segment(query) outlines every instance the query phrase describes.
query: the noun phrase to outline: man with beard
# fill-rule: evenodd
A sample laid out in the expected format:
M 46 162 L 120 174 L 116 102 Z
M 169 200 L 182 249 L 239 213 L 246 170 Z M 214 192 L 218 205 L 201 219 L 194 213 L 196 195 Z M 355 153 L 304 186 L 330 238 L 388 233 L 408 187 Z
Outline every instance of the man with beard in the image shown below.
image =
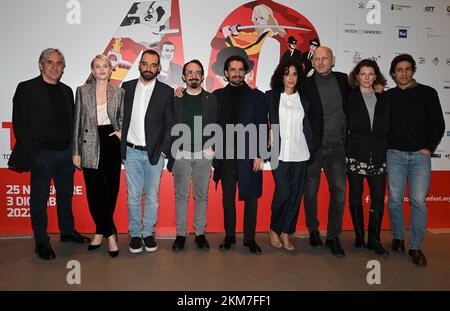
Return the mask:
M 255 240 L 257 213 L 257 202 L 262 193 L 262 175 L 263 161 L 258 154 L 254 155 L 249 149 L 251 139 L 257 140 L 246 132 L 242 142 L 231 137 L 227 138 L 226 127 L 240 125 L 247 127 L 255 126 L 258 132 L 260 124 L 266 124 L 265 111 L 266 103 L 265 94 L 256 89 L 251 89 L 244 80 L 244 78 L 250 67 L 243 57 L 236 55 L 228 58 L 224 64 L 224 73 L 229 83 L 226 87 L 213 91 L 218 101 L 218 122 L 224 133 L 223 144 L 223 158 L 218 158 L 215 166 L 214 179 L 217 183 L 220 179 L 222 184 L 224 216 L 225 238 L 220 246 L 220 250 L 228 250 L 235 244 L 236 210 L 236 184 L 239 189 L 239 200 L 245 201 L 244 216 L 244 246 L 248 247 L 250 252 L 254 254 L 261 254 L 261 249 Z M 235 156 L 245 150 L 243 158 Z M 225 143 L 229 139 L 233 141 L 234 145 Z M 260 133 L 257 132 L 258 138 Z
M 169 171 L 173 171 L 175 191 L 176 219 L 177 235 L 172 247 L 174 251 L 183 249 L 188 232 L 186 223 L 191 181 L 192 176 L 195 205 L 195 218 L 194 222 L 195 232 L 195 242 L 200 250 L 209 250 L 209 244 L 205 237 L 206 217 L 206 211 L 212 163 L 212 149 L 205 144 L 211 136 L 203 135 L 200 140 L 194 138 L 195 133 L 202 133 L 205 126 L 216 123 L 217 113 L 217 101 L 214 95 L 202 89 L 201 84 L 204 78 L 204 69 L 200 61 L 192 60 L 184 65 L 182 77 L 187 86 L 181 97 L 176 97 L 174 101 L 175 109 L 175 129 L 179 126 L 185 128 L 186 132 L 181 129 L 181 140 L 185 134 L 189 139 L 182 141 L 182 145 L 176 146 L 178 136 L 173 135 L 174 142 L 167 167 Z
M 121 152 L 125 167 L 128 198 L 127 200 L 129 223 L 129 231 L 131 238 L 129 249 L 131 253 L 141 253 L 144 247 L 147 252 L 154 252 L 158 248 L 153 235 L 157 218 L 159 185 L 164 163 L 164 158 L 169 154 L 171 141 L 170 133 L 173 119 L 173 89 L 156 79 L 160 71 L 160 56 L 155 50 L 145 50 L 142 55 L 139 65 L 140 78 L 123 83 L 122 87 L 125 91 L 124 104 L 124 115 L 122 131 Z M 141 205 L 143 192 L 145 196 L 144 212 L 142 213 Z

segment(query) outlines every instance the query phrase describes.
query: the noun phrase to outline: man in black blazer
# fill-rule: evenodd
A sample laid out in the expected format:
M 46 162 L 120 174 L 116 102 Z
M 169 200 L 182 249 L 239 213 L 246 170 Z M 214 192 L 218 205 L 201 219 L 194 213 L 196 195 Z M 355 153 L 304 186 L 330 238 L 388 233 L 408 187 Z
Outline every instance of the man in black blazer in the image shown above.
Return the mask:
M 310 46 L 309 50 L 302 53 L 300 62 L 301 64 L 301 68 L 303 69 L 303 73 L 302 78 L 306 78 L 313 68 L 312 60 L 313 54 L 315 50 L 319 45 L 319 42 L 316 38 L 309 41 Z
M 129 222 L 129 230 L 131 237 L 129 248 L 131 253 L 141 253 L 144 247 L 146 251 L 151 252 L 156 251 L 158 247 L 153 237 L 154 227 L 157 221 L 158 198 L 160 179 L 164 165 L 164 160 L 170 152 L 171 138 L 170 134 L 174 116 L 173 99 L 173 89 L 167 85 L 155 79 L 160 71 L 160 56 L 155 50 L 145 50 L 142 55 L 139 65 L 140 78 L 123 83 L 122 87 L 125 91 L 124 104 L 124 113 L 121 144 L 121 152 L 125 167 L 128 198 L 127 199 Z M 143 192 L 145 195 L 145 200 L 143 218 L 141 205 Z
M 324 170 L 330 188 L 330 202 L 328 210 L 328 222 L 326 246 L 330 248 L 333 255 L 344 258 L 345 253 L 340 244 L 339 237 L 342 227 L 342 222 L 345 203 L 346 182 L 345 151 L 344 145 L 346 137 L 346 119 L 345 115 L 347 94 L 349 88 L 347 74 L 331 71 L 335 61 L 331 48 L 323 47 L 317 47 L 314 52 L 312 62 L 315 73 L 305 81 L 303 91 L 311 100 L 311 105 L 308 113 L 313 135 L 313 149 L 311 153 L 312 161 L 307 170 L 305 197 L 304 201 L 307 227 L 310 233 L 310 244 L 314 247 L 323 247 L 318 229 L 319 223 L 317 217 L 317 200 L 321 174 L 321 170 Z
M 56 198 L 58 213 L 58 223 L 61 234 L 60 241 L 65 242 L 85 243 L 91 241 L 74 230 L 74 220 L 72 212 L 73 179 L 74 169 L 71 153 L 72 122 L 74 102 L 72 89 L 59 81 L 64 71 L 65 61 L 63 54 L 57 49 L 48 48 L 43 51 L 39 58 L 39 67 L 41 74 L 36 78 L 22 82 L 18 85 L 13 100 L 13 126 L 16 142 L 8 163 L 9 168 L 18 171 L 30 171 L 30 185 L 31 189 L 30 198 L 30 213 L 35 242 L 35 251 L 41 259 L 50 260 L 55 258 L 55 254 L 49 243 L 50 239 L 47 233 L 47 203 L 49 196 L 51 179 L 53 178 L 56 191 Z
M 256 254 L 261 254 L 261 249 L 255 240 L 258 198 L 262 195 L 262 176 L 263 160 L 259 154 L 253 156 L 248 153 L 250 145 L 250 138 L 246 136 L 243 144 L 239 146 L 239 139 L 234 138 L 234 146 L 227 144 L 226 129 L 228 125 L 238 125 L 248 126 L 255 125 L 259 135 L 259 125 L 267 123 L 265 110 L 266 104 L 265 94 L 256 89 L 252 89 L 245 83 L 244 78 L 250 66 L 242 56 L 235 55 L 228 58 L 224 65 L 224 73 L 229 83 L 225 88 L 218 89 L 213 92 L 218 102 L 218 123 L 225 134 L 223 138 L 223 157 L 219 158 L 216 148 L 216 161 L 213 180 L 217 183 L 220 179 L 222 184 L 224 216 L 225 238 L 220 246 L 220 250 L 228 250 L 235 243 L 236 207 L 236 185 L 238 185 L 238 199 L 245 201 L 244 214 L 244 246 L 248 247 L 250 252 Z M 246 152 L 243 158 L 237 158 L 236 153 L 245 146 Z M 226 149 L 234 149 L 234 156 L 229 156 Z
M 297 40 L 292 36 L 290 36 L 287 41 L 289 49 L 284 53 L 280 61 L 280 62 L 284 62 L 288 60 L 292 60 L 299 63 L 300 64 L 302 58 L 302 54 L 300 50 L 297 49 Z

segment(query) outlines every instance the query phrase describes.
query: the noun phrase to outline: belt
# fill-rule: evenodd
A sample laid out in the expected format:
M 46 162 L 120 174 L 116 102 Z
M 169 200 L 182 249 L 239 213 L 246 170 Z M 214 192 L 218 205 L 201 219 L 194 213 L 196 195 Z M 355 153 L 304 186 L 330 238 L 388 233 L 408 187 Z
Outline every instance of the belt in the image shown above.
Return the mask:
M 143 151 L 146 151 L 146 146 L 141 146 L 135 145 L 131 143 L 127 142 L 126 144 L 127 146 L 132 148 L 135 149 Z

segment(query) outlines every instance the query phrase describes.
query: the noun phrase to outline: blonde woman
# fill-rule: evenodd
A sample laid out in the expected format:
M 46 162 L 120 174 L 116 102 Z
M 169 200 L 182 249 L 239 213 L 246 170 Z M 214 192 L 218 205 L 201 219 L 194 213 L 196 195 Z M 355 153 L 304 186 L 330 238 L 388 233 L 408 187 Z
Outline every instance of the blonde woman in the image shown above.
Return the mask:
M 113 217 L 119 188 L 121 168 L 120 141 L 123 115 L 123 108 L 124 90 L 109 83 L 112 72 L 112 66 L 110 60 L 105 55 L 98 55 L 91 61 L 91 69 L 94 82 L 77 88 L 75 104 L 73 142 L 73 163 L 78 169 L 82 169 L 86 187 L 86 191 L 89 209 L 96 226 L 95 236 L 87 250 L 93 250 L 100 247 L 104 236 L 108 241 L 109 255 L 115 258 L 119 253 L 116 238 L 117 237 Z
M 285 36 L 286 32 L 282 27 L 263 27 L 270 25 L 278 25 L 278 21 L 274 16 L 272 9 L 266 5 L 262 4 L 254 7 L 252 15 L 252 21 L 256 27 L 254 31 L 250 32 L 240 31 L 238 25 L 226 26 L 221 30 L 225 38 L 227 46 L 235 46 L 244 49 L 247 55 L 253 55 L 259 53 L 266 39 L 275 35 Z

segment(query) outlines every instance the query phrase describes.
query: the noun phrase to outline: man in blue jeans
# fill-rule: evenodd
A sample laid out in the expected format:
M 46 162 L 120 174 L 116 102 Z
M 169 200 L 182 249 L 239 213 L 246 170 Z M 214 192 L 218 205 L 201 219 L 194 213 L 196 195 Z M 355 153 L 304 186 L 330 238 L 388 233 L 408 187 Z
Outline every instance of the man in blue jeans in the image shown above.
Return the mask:
M 122 87 L 125 91 L 124 104 L 124 114 L 121 145 L 122 158 L 124 161 L 128 196 L 127 200 L 129 223 L 129 231 L 131 238 L 129 249 L 131 253 L 141 253 L 144 247 L 147 252 L 155 252 L 158 247 L 153 236 L 154 228 L 157 222 L 158 198 L 160 179 L 164 164 L 164 159 L 170 152 L 171 138 L 170 134 L 173 115 L 173 89 L 156 79 L 160 71 L 160 56 L 155 50 L 147 50 L 143 52 L 139 65 L 140 78 L 123 83 Z M 142 196 L 145 192 L 144 212 L 142 214 Z
M 406 181 L 408 181 L 409 198 L 411 210 L 410 217 L 409 244 L 409 254 L 412 258 L 413 263 L 423 267 L 427 265 L 427 261 L 421 249 L 426 230 L 427 212 L 425 201 L 429 188 L 431 173 L 431 154 L 437 147 L 443 135 L 445 127 L 441 106 L 436 90 L 431 87 L 417 83 L 413 78 L 416 71 L 416 63 L 410 54 L 400 54 L 391 61 L 390 74 L 398 87 L 386 91 L 386 98 L 388 102 L 390 119 L 389 123 L 390 131 L 388 137 L 387 166 L 389 193 L 389 200 L 388 205 L 390 217 L 391 229 L 393 233 L 392 250 L 404 252 L 405 225 L 403 209 L 403 204 Z

